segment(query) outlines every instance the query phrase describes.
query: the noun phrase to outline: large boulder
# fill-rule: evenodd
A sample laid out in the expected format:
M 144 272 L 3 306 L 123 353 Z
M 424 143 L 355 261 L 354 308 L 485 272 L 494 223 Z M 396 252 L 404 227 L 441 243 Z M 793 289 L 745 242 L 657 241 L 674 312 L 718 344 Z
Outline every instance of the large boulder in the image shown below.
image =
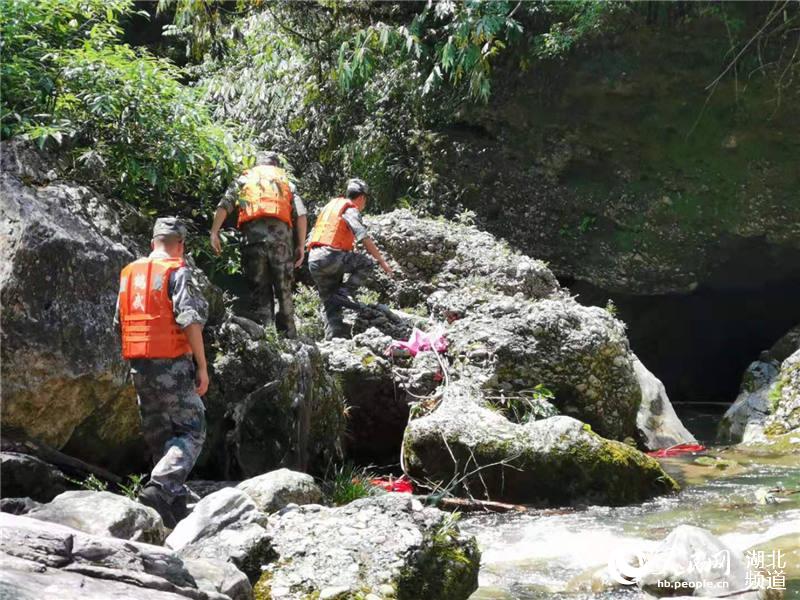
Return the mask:
M 299 470 L 320 470 L 332 460 L 341 457 L 341 442 L 346 422 L 343 398 L 334 378 L 326 369 L 321 354 L 314 345 L 298 340 L 283 340 L 252 322 L 228 312 L 219 327 L 207 328 L 208 354 L 211 358 L 212 382 L 205 400 L 208 428 L 205 448 L 198 461 L 197 469 L 208 477 L 240 480 L 283 467 Z
M 207 559 L 231 562 L 253 582 L 260 576 L 260 568 L 274 556 L 271 540 L 265 529 L 266 515 L 260 511 L 252 499 L 242 491 L 234 488 L 224 488 L 205 497 L 196 504 L 191 514 L 179 522 L 164 544 L 186 559 Z
M 161 544 L 167 535 L 161 518 L 155 510 L 123 496 L 104 491 L 91 491 L 83 490 L 63 492 L 50 502 L 34 509 L 27 513 L 28 517 L 53 523 L 57 523 L 90 534 L 119 538 L 153 544 Z
M 257 600 L 298 600 L 311 597 L 328 599 L 362 597 L 396 598 L 400 600 L 459 600 L 468 598 L 476 588 L 480 556 L 475 539 L 461 534 L 452 515 L 433 508 L 426 508 L 410 496 L 399 494 L 384 494 L 379 496 L 357 500 L 343 507 L 333 508 L 311 505 L 288 509 L 272 520 L 269 527 L 279 558 L 267 566 L 255 589 Z
M 0 452 L 0 494 L 3 498 L 16 497 L 28 497 L 39 502 L 47 502 L 70 487 L 70 483 L 64 474 L 57 468 L 31 455 L 14 452 Z
M 135 257 L 131 249 L 136 245 L 122 230 L 128 211 L 112 199 L 102 197 L 87 187 L 57 180 L 39 156 L 23 145 L 4 143 L 0 195 L 0 251 L 4 258 L 0 271 L 0 298 L 2 302 L 2 370 L 3 392 L 2 418 L 4 428 L 14 428 L 57 448 L 69 447 L 74 454 L 109 467 L 143 464 L 136 399 L 127 379 L 127 368 L 120 355 L 118 338 L 112 326 L 120 269 Z
M 310 504 L 319 503 L 323 500 L 322 492 L 312 476 L 287 469 L 279 469 L 241 482 L 237 487 L 253 500 L 258 509 L 266 513 L 276 512 L 290 504 Z
M 416 217 L 407 211 L 401 210 L 369 219 L 370 233 L 395 264 L 396 275 L 390 282 L 379 277 L 371 284 L 381 300 L 407 313 L 429 314 L 428 331 L 436 330 L 447 339 L 446 352 L 395 353 L 386 357 L 391 332 L 370 329 L 345 343 L 335 342 L 322 348 L 331 371 L 341 375 L 352 414 L 363 426 L 352 430 L 361 460 L 387 455 L 396 461 L 397 441 L 410 415 L 416 417 L 405 430 L 406 457 L 417 475 L 443 477 L 446 482 L 464 466 L 437 460 L 450 454 L 445 441 L 431 432 L 440 426 L 438 411 L 445 422 L 455 415 L 461 421 L 454 431 L 476 429 L 489 446 L 475 449 L 467 441 L 461 451 L 475 453 L 483 467 L 489 455 L 500 461 L 515 459 L 515 451 L 502 452 L 510 431 L 526 440 L 519 447 L 527 447 L 530 428 L 542 435 L 563 421 L 547 420 L 535 425 L 531 421 L 557 413 L 579 419 L 592 428 L 592 441 L 601 436 L 650 448 L 676 439 L 692 439 L 676 417 L 659 382 L 641 366 L 630 349 L 623 324 L 605 309 L 580 305 L 561 287 L 543 262 L 529 258 L 471 226 Z M 608 460 L 593 475 L 588 464 L 583 464 L 577 488 L 583 492 L 616 468 L 622 477 L 639 473 L 617 491 L 600 484 L 598 496 L 610 502 L 630 501 L 672 489 L 674 483 L 650 460 L 625 445 L 623 461 Z M 532 470 L 520 478 L 543 472 L 547 445 L 536 447 L 537 458 L 524 464 Z M 531 498 L 522 485 L 498 493 L 509 500 Z M 580 461 L 562 461 L 554 455 L 549 465 L 554 469 L 573 469 Z M 544 492 L 539 500 L 561 501 Z M 604 440 L 595 442 L 606 448 L 618 448 Z M 484 420 L 484 412 L 495 412 L 494 417 Z M 573 473 L 565 473 L 558 479 L 569 479 Z M 545 403 L 546 410 L 533 409 Z
M 763 444 L 771 436 L 785 435 L 800 428 L 800 325 L 791 329 L 769 349 L 761 353 L 760 358 L 749 365 L 743 376 L 739 395 L 723 416 L 718 427 L 718 441 L 726 443 Z
M 196 582 L 198 589 L 208 592 L 223 594 L 231 600 L 253 600 L 253 589 L 246 575 L 231 563 L 219 560 L 205 559 L 184 559 L 184 565 Z
M 112 325 L 120 271 L 125 264 L 146 253 L 152 222 L 127 205 L 70 181 L 60 180 L 52 158 L 42 156 L 20 143 L 4 143 L 2 155 L 0 245 L 4 260 L 0 268 L 0 301 L 2 305 L 2 418 L 4 431 L 15 430 L 88 462 L 117 471 L 147 471 L 147 453 L 140 434 L 140 420 L 126 362 L 120 356 L 118 335 Z M 345 420 L 341 395 L 315 347 L 301 342 L 283 342 L 253 323 L 227 312 L 222 292 L 196 268 L 194 274 L 210 305 L 210 318 L 204 332 L 211 369 L 211 386 L 205 398 L 209 433 L 196 470 L 208 478 L 240 479 L 280 467 L 321 468 L 339 455 Z
M 773 402 L 771 415 L 765 420 L 765 435 L 780 435 L 792 432 L 798 433 L 800 429 L 800 348 L 783 362 L 773 390 L 771 399 Z
M 561 415 L 520 423 L 513 422 L 490 406 L 479 390 L 460 383 L 453 383 L 445 389 L 439 407 L 429 414 L 413 420 L 409 423 L 404 442 L 404 464 L 409 473 L 420 480 L 435 482 L 450 488 L 454 492 L 488 499 L 556 505 L 583 502 L 618 504 L 641 501 L 651 496 L 676 490 L 678 485 L 662 470 L 657 461 L 621 442 L 606 439 L 593 432 L 588 425 L 570 417 Z
M 48 523 L 22 516 L 14 516 L 0 513 L 0 558 L 4 566 L 0 573 L 0 597 L 26 600 L 106 600 L 111 597 L 125 600 L 179 600 L 186 597 L 195 600 L 227 600 L 227 596 L 198 589 L 196 582 L 179 557 L 171 551 L 157 546 L 109 537 L 91 535 L 54 523 Z
M 751 587 L 747 564 L 741 554 L 730 548 L 705 529 L 688 525 L 681 525 L 674 529 L 653 552 L 649 554 L 637 577 L 637 583 L 642 590 L 656 597 L 678 596 L 727 597 L 732 595 L 743 600 L 758 600 L 766 596 L 763 592 Z

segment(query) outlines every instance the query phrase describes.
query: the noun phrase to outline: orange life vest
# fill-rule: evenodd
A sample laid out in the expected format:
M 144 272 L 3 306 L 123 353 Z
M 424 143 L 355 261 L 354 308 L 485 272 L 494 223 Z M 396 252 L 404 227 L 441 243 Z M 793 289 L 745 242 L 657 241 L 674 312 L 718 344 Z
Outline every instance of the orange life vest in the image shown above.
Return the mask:
M 345 198 L 334 198 L 324 207 L 315 224 L 308 242 L 307 247 L 329 246 L 339 250 L 352 251 L 354 247 L 355 237 L 351 229 L 341 216 L 348 208 L 357 208 L 353 202 Z
M 172 272 L 186 264 L 182 258 L 142 258 L 126 266 L 122 271 L 120 277 L 119 302 L 119 312 L 122 331 L 122 354 L 124 358 L 174 358 L 191 352 L 187 337 L 175 320 L 172 301 L 169 294 L 169 279 Z
M 265 165 L 259 165 L 244 172 L 245 182 L 240 193 L 239 209 L 237 226 L 256 219 L 267 217 L 280 219 L 292 228 L 292 200 L 293 196 L 285 170 L 275 166 Z

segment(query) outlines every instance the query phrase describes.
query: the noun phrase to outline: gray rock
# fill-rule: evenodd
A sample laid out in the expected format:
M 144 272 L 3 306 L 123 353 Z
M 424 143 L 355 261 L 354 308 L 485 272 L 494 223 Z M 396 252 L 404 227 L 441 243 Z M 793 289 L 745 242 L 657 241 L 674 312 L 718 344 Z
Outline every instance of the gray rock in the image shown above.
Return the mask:
M 234 488 L 224 488 L 205 497 L 196 504 L 192 513 L 180 522 L 166 540 L 165 545 L 177 551 L 183 558 L 220 560 L 230 562 L 247 575 L 250 581 L 255 581 L 260 574 L 260 567 L 274 556 L 270 538 L 265 529 L 266 515 L 259 510 L 253 500 L 243 492 Z
M 0 499 L 0 512 L 3 512 L 15 515 L 23 515 L 36 508 L 42 506 L 42 504 L 26 497 L 18 498 L 9 498 L 5 497 Z
M 267 566 L 255 591 L 275 600 L 298 599 L 319 594 L 329 598 L 347 597 L 356 593 L 386 597 L 390 586 L 397 597 L 448 600 L 467 599 L 477 586 L 479 552 L 474 538 L 462 536 L 451 515 L 432 508 L 425 508 L 408 494 L 385 494 L 355 501 L 343 507 L 332 508 L 310 505 L 287 511 L 272 520 L 269 528 L 280 558 Z
M 722 418 L 718 427 L 717 439 L 721 443 L 736 443 L 756 438 L 763 430 L 764 423 L 771 410 L 769 398 L 771 387 L 779 372 L 780 363 L 773 360 L 763 361 L 759 360 L 750 364 L 745 372 L 740 392 L 733 404 L 728 408 Z
M 774 386 L 774 401 L 773 412 L 766 420 L 764 424 L 764 432 L 768 435 L 780 435 L 798 431 L 800 427 L 800 348 L 781 363 L 781 368 Z
M 161 544 L 167 535 L 161 518 L 155 510 L 123 496 L 104 491 L 83 491 L 65 491 L 50 502 L 30 511 L 27 516 L 38 520 L 61 524 L 86 533 L 102 536 L 107 536 L 153 544 Z
M 514 423 L 496 410 L 488 408 L 480 390 L 458 381 L 445 388 L 440 406 L 428 415 L 412 420 L 407 428 L 404 443 L 404 465 L 411 476 L 442 483 L 457 482 L 452 492 L 470 494 L 474 497 L 525 503 L 567 504 L 584 501 L 614 504 L 633 502 L 677 489 L 677 485 L 661 468 L 656 460 L 623 443 L 603 438 L 578 420 L 562 415 L 521 423 Z
M 201 591 L 179 557 L 169 550 L 148 544 L 87 534 L 59 524 L 43 522 L 23 516 L 16 516 L 0 513 L 0 553 L 4 567 L 0 573 L 0 588 L 3 597 L 47 599 L 79 598 L 95 600 L 143 598 L 147 600 L 177 600 L 182 597 L 195 600 L 225 600 L 221 594 Z
M 69 486 L 69 482 L 64 474 L 57 468 L 34 456 L 13 452 L 0 452 L 0 495 L 5 498 L 10 497 L 28 497 L 41 502 L 47 502 L 57 495 L 67 490 Z
M 673 530 L 647 559 L 636 581 L 642 590 L 657 597 L 682 595 L 711 597 L 732 596 L 749 600 L 756 600 L 763 595 L 758 591 L 748 592 L 747 565 L 742 555 L 728 547 L 707 530 L 689 525 L 681 525 Z M 687 586 L 702 581 L 703 589 L 697 589 Z
M 277 512 L 292 502 L 297 505 L 320 503 L 323 497 L 321 490 L 310 475 L 284 469 L 279 469 L 241 482 L 237 487 L 251 498 L 255 503 L 259 510 L 268 513 Z
M 685 427 L 677 416 L 668 397 L 663 383 L 657 378 L 636 358 L 634 362 L 634 371 L 641 390 L 641 403 L 638 410 L 636 420 L 639 437 L 646 449 L 653 450 L 688 443 L 697 443 L 696 439 Z
M 198 589 L 208 592 L 219 592 L 232 600 L 253 600 L 253 589 L 245 574 L 235 567 L 232 563 L 219 560 L 203 559 L 184 559 L 184 565 L 196 581 Z
M 117 293 L 120 268 L 135 258 L 131 250 L 136 244 L 120 230 L 127 210 L 119 203 L 75 183 L 43 180 L 33 186 L 25 176 L 47 170 L 26 163 L 36 155 L 14 161 L 16 144 L 3 143 L 3 155 L 9 155 L 0 178 L 0 251 L 4 258 L 0 272 L 0 298 L 2 302 L 3 427 L 13 427 L 58 449 L 70 444 L 70 453 L 104 466 L 144 464 L 135 396 L 126 378 L 128 369 L 121 357 L 117 335 L 111 326 Z

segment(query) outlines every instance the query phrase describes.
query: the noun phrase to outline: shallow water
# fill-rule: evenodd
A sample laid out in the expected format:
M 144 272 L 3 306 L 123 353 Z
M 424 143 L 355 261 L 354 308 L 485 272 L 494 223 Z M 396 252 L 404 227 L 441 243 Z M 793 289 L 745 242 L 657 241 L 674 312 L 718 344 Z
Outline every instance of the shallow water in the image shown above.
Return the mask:
M 741 552 L 756 546 L 763 550 L 781 549 L 786 560 L 786 598 L 800 598 L 800 493 L 774 493 L 775 503 L 765 504 L 757 498 L 766 489 L 800 490 L 800 455 L 773 459 L 749 457 L 740 453 L 712 449 L 708 454 L 737 462 L 725 469 L 693 464 L 694 457 L 662 460 L 662 464 L 684 487 L 680 493 L 641 504 L 615 508 L 595 506 L 555 514 L 544 511 L 519 514 L 469 516 L 462 519 L 462 529 L 476 535 L 483 554 L 479 588 L 471 600 L 540 600 L 552 598 L 626 600 L 642 597 L 635 587 L 606 590 L 591 587 L 591 573 L 605 567 L 610 556 L 620 552 L 650 550 L 679 524 L 690 524 L 708 529 L 732 548 Z

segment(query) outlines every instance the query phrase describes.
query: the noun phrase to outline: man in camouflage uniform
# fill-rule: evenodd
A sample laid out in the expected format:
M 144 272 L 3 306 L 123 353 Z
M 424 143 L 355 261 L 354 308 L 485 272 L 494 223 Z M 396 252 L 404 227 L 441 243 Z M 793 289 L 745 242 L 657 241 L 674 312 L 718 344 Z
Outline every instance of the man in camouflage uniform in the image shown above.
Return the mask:
M 138 497 L 140 502 L 157 510 L 162 517 L 166 526 L 171 528 L 186 515 L 186 488 L 184 484 L 201 451 L 206 433 L 204 406 L 200 397 L 206 393 L 209 381 L 202 335 L 202 330 L 208 316 L 208 305 L 183 258 L 186 229 L 176 218 L 159 218 L 153 228 L 152 251 L 148 257 L 131 263 L 122 272 L 114 325 L 121 326 L 123 353 L 129 360 L 140 412 L 143 435 L 151 453 L 154 465 L 149 481 Z M 142 332 L 142 319 L 152 324 L 148 331 Z M 167 276 L 167 294 L 163 295 L 163 280 Z M 158 264 L 167 268 L 158 276 Z
M 262 167 L 275 167 L 280 174 L 281 184 L 288 187 L 291 205 L 291 224 L 274 216 L 263 216 L 242 223 L 241 215 L 245 209 L 246 197 L 244 193 L 252 169 L 248 170 L 231 184 L 217 207 L 210 233 L 211 247 L 218 255 L 221 251 L 220 229 L 227 216 L 235 211 L 239 211 L 239 225 L 244 237 L 244 244 L 242 248 L 242 269 L 249 288 L 249 316 L 263 325 L 275 322 L 276 328 L 288 338 L 296 337 L 292 291 L 294 269 L 302 264 L 304 257 L 304 244 L 307 228 L 306 209 L 294 185 L 285 178 L 285 172 L 279 168 L 280 159 L 274 151 L 257 154 L 255 170 Z M 278 310 L 275 315 L 274 300 L 277 296 Z
M 309 238 L 309 269 L 323 303 L 326 339 L 349 336 L 342 317 L 343 308 L 360 309 L 361 305 L 352 298 L 356 290 L 373 273 L 376 261 L 387 275 L 393 276 L 392 270 L 371 238 L 361 216 L 361 212 L 366 206 L 369 188 L 362 179 L 350 179 L 347 184 L 345 197 L 332 199 L 322 211 Z M 372 257 L 353 251 L 355 242 L 361 243 Z

